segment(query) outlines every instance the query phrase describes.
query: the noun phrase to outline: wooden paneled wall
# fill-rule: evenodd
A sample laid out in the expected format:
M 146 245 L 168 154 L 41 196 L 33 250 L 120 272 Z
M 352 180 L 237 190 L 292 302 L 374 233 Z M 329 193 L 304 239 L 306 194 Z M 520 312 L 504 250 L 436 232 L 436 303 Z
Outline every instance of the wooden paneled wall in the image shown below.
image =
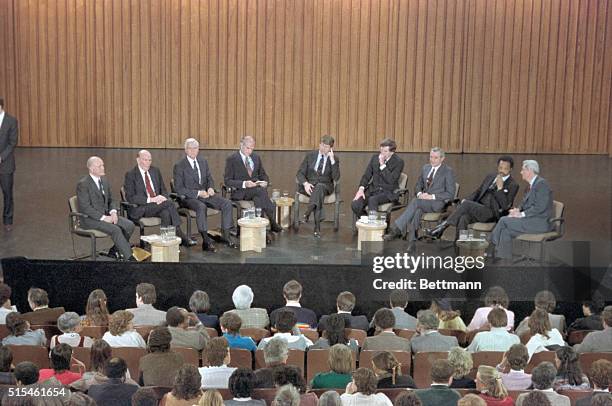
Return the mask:
M 454 152 L 497 152 L 612 153 L 610 107 L 612 75 L 612 11 L 609 0 L 0 0 L 0 95 L 4 95 L 7 109 L 20 119 L 22 146 L 180 147 L 187 136 L 199 138 L 206 147 L 234 148 L 242 134 L 253 134 L 260 149 L 309 149 L 318 143 L 319 136 L 328 132 L 336 137 L 338 150 L 373 150 L 383 136 L 395 137 L 402 151 L 425 151 L 434 144 Z

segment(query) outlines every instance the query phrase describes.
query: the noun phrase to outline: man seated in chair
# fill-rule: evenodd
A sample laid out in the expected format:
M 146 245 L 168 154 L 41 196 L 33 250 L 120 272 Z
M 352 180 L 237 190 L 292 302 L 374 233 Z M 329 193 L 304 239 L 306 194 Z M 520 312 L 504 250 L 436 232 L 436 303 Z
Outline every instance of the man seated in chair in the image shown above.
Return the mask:
M 433 147 L 430 152 L 429 159 L 430 163 L 423 166 L 415 187 L 416 197 L 412 199 L 405 210 L 392 226 L 389 233 L 383 237 L 387 241 L 402 237 L 407 231 L 409 241 L 414 241 L 420 225 L 421 218 L 424 213 L 441 212 L 450 200 L 454 198 L 456 189 L 455 176 L 452 168 L 444 164 L 445 154 L 443 150 L 438 147 Z
M 503 156 L 497 159 L 497 173 L 491 173 L 486 176 L 480 186 L 470 195 L 461 201 L 455 210 L 448 218 L 433 229 L 427 231 L 427 235 L 433 238 L 440 238 L 449 225 L 456 226 L 455 239 L 458 239 L 459 230 L 467 230 L 469 224 L 477 222 L 485 223 L 498 221 L 500 217 L 507 215 L 513 203 L 519 188 L 518 184 L 511 175 L 514 161 L 511 156 Z
M 203 239 L 202 249 L 205 251 L 216 252 L 216 247 L 208 235 L 207 212 L 208 207 L 221 211 L 221 220 L 222 238 L 231 249 L 239 246 L 230 234 L 230 230 L 233 226 L 232 214 L 233 210 L 231 202 L 227 199 L 217 195 L 214 189 L 214 181 L 206 159 L 199 155 L 199 142 L 193 138 L 185 140 L 185 156 L 174 165 L 173 172 L 174 185 L 177 193 L 186 197 L 180 202 L 183 206 L 196 212 L 196 221 L 198 229 Z
M 318 150 L 308 153 L 304 159 L 296 175 L 299 184 L 298 189 L 299 193 L 309 196 L 310 199 L 308 207 L 303 217 L 303 221 L 307 222 L 310 216 L 314 211 L 314 237 L 320 238 L 320 224 L 323 219 L 323 206 L 324 198 L 334 192 L 334 182 L 338 181 L 340 177 L 339 162 L 338 158 L 334 155 L 333 148 L 335 142 L 334 138 L 328 135 L 324 135 L 321 139 Z
M 524 160 L 522 166 L 521 173 L 523 180 L 529 183 L 522 201 L 520 208 L 512 208 L 507 216 L 501 218 L 492 232 L 491 241 L 495 246 L 495 257 L 502 259 L 512 259 L 512 239 L 522 234 L 550 232 L 552 226 L 550 220 L 553 216 L 553 202 L 552 191 L 547 181 L 538 175 L 540 171 L 538 162 L 534 160 Z
M 361 215 L 366 214 L 365 210 L 366 204 L 369 210 L 377 210 L 380 205 L 399 200 L 399 195 L 395 191 L 398 189 L 400 177 L 404 167 L 404 161 L 395 153 L 397 146 L 395 141 L 387 138 L 380 142 L 380 154 L 374 154 L 371 159 L 360 181 L 358 190 L 355 195 L 352 202 L 351 207 L 358 219 Z
M 172 226 L 176 226 L 176 235 L 181 238 L 181 245 L 189 247 L 195 245 L 196 242 L 184 234 L 180 227 L 181 220 L 174 201 L 169 199 L 164 183 L 161 171 L 156 167 L 152 166 L 152 157 L 149 151 L 145 150 L 139 151 L 136 159 L 137 165 L 131 170 L 126 172 L 124 182 L 125 197 L 128 202 L 137 206 L 128 208 L 128 217 L 137 223 L 139 219 L 145 217 L 160 217 L 162 227 Z
M 134 224 L 128 219 L 118 216 L 118 203 L 112 196 L 110 184 L 105 177 L 104 161 L 100 158 L 92 155 L 87 161 L 88 175 L 82 178 L 77 185 L 76 192 L 79 212 L 89 217 L 80 219 L 83 228 L 98 230 L 110 235 L 114 245 L 109 251 L 109 256 L 115 256 L 119 259 L 133 261 L 137 261 L 132 255 L 132 251 L 129 240 L 134 230 Z
M 226 186 L 231 187 L 231 200 L 252 200 L 256 208 L 261 208 L 270 221 L 271 230 L 276 233 L 281 232 L 282 228 L 275 220 L 275 215 L 276 205 L 268 196 L 267 189 L 269 178 L 263 166 L 262 160 L 257 154 L 253 153 L 255 146 L 255 141 L 253 137 L 249 136 L 243 136 L 240 142 L 240 147 L 239 151 L 232 154 L 226 159 L 224 182 Z

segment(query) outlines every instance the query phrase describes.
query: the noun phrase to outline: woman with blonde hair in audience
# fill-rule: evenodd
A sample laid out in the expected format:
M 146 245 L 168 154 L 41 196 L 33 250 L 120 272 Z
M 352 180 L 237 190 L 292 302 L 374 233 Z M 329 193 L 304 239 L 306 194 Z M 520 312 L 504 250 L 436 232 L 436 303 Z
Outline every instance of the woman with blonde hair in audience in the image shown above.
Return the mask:
M 330 348 L 328 356 L 328 364 L 331 371 L 319 373 L 313 378 L 311 385 L 312 389 L 323 389 L 344 388 L 352 379 L 351 373 L 353 368 L 353 352 L 348 346 L 341 344 L 335 344 Z
M 89 295 L 86 306 L 86 314 L 82 318 L 81 322 L 83 326 L 107 326 L 109 321 L 109 312 L 107 306 L 107 297 L 105 293 L 102 289 L 94 289 Z
M 555 355 L 555 362 L 557 369 L 557 375 L 553 384 L 553 388 L 555 391 L 564 390 L 586 390 L 590 389 L 589 379 L 582 371 L 578 359 L 578 354 L 570 347 L 565 346 L 556 350 Z
M 478 369 L 476 377 L 476 386 L 480 393 L 480 397 L 485 401 L 487 406 L 514 406 L 514 402 L 512 398 L 508 396 L 508 393 L 502 382 L 500 373 L 493 367 L 482 365 Z
M 223 398 L 219 391 L 214 389 L 210 389 L 205 391 L 200 400 L 197 406 L 223 406 Z
M 377 389 L 386 388 L 416 388 L 416 385 L 413 380 L 409 375 L 401 375 L 401 369 L 402 365 L 390 351 L 379 351 L 372 359 L 372 369 L 378 378 Z
M 298 391 L 294 386 L 290 384 L 286 384 L 278 388 L 277 392 L 271 404 L 273 406 L 304 406 L 300 399 L 300 395 Z
M 475 394 L 468 394 L 463 397 L 457 402 L 457 406 L 487 406 L 487 404 L 484 399 Z
M 109 320 L 109 330 L 103 335 L 103 339 L 112 347 L 133 347 L 146 348 L 146 344 L 143 338 L 134 328 L 132 321 L 134 317 L 133 313 L 125 310 L 119 310 L 112 314 Z
M 528 321 L 531 337 L 526 345 L 530 358 L 536 353 L 547 350 L 546 347 L 556 345 L 561 346 L 565 346 L 565 343 L 560 333 L 557 329 L 551 327 L 547 311 L 540 309 L 535 309 L 530 316 Z
M 453 388 L 464 388 L 471 389 L 476 387 L 475 381 L 467 376 L 473 368 L 473 361 L 471 353 L 459 347 L 453 347 L 449 353 L 447 359 L 454 370 L 452 383 L 450 387 Z
M 507 294 L 503 288 L 499 286 L 494 286 L 489 288 L 485 295 L 484 300 L 485 306 L 477 309 L 470 323 L 467 327 L 468 331 L 480 330 L 488 326 L 488 320 L 487 318 L 490 311 L 495 308 L 501 308 L 506 312 L 507 318 L 507 323 L 506 330 L 512 330 L 514 326 L 514 313 L 508 309 L 509 303 L 509 299 Z
M 174 384 L 171 392 L 166 393 L 162 402 L 165 402 L 165 406 L 190 406 L 197 403 L 200 399 L 202 395 L 201 384 L 201 376 L 196 366 L 189 364 L 184 364 L 178 371 L 174 380 Z
M 445 298 L 440 299 L 433 299 L 431 303 L 430 310 L 436 314 L 440 322 L 439 323 L 438 329 L 445 329 L 452 330 L 467 331 L 465 324 L 461 317 L 461 311 L 452 309 L 450 301 Z

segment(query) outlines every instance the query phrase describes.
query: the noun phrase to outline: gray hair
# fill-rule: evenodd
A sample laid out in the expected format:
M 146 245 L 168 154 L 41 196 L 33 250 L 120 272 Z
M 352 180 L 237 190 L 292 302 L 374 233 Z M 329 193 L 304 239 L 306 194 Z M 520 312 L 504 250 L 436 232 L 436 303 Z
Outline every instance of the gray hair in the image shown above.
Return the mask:
M 445 152 L 439 147 L 433 147 L 430 151 L 430 152 L 439 153 L 440 155 L 440 157 L 444 158 L 445 156 Z
M 87 161 L 86 166 L 89 170 L 96 160 L 101 160 L 101 158 L 97 156 L 90 156 Z
M 57 325 L 60 331 L 64 333 L 73 332 L 80 323 L 81 322 L 80 318 L 78 314 L 74 312 L 66 312 L 59 316 L 57 320 Z
M 335 391 L 330 390 L 325 392 L 319 397 L 319 400 L 318 405 L 321 406 L 340 406 L 342 405 L 340 395 Z
M 210 301 L 209 297 L 207 293 L 201 290 L 195 290 L 191 296 L 189 302 L 189 307 L 192 312 L 197 313 L 204 313 L 210 311 Z
M 189 147 L 199 147 L 199 142 L 194 138 L 189 138 L 185 140 L 184 147 L 186 149 Z
M 291 384 L 287 384 L 282 386 L 278 389 L 273 401 L 271 405 L 280 406 L 300 406 L 300 394 L 296 388 Z
M 269 340 L 263 350 L 264 352 L 264 360 L 267 365 L 284 363 L 288 356 L 288 342 L 280 338 L 274 338 Z
M 557 374 L 557 370 L 554 365 L 550 362 L 545 361 L 541 363 L 533 369 L 532 374 L 532 381 L 535 389 L 542 390 L 548 389 L 552 387 L 554 381 Z
M 439 319 L 433 311 L 429 310 L 423 310 L 418 313 L 418 323 L 428 330 L 436 330 L 439 325 Z
M 236 309 L 241 310 L 250 308 L 254 298 L 254 294 L 251 288 L 247 285 L 239 285 L 234 291 L 232 296 L 232 300 Z
M 246 144 L 247 143 L 252 142 L 254 143 L 255 141 L 253 137 L 249 135 L 243 135 L 240 140 L 240 144 L 241 146 Z
M 524 160 L 522 164 L 522 167 L 533 171 L 536 175 L 539 174 L 540 170 L 538 162 L 534 160 Z

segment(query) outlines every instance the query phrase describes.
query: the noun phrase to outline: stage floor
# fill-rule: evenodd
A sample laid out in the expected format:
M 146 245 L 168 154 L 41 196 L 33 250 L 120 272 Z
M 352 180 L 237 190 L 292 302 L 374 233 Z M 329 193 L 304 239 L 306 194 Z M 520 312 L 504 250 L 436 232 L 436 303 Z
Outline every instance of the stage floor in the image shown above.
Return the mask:
M 90 243 L 87 239 L 75 237 L 73 242 L 68 229 L 68 197 L 74 195 L 77 181 L 87 173 L 85 162 L 90 155 L 98 155 L 104 159 L 107 174 L 117 199 L 125 172 L 135 165 L 136 149 L 119 149 L 18 148 L 16 152 L 17 170 L 15 177 L 15 223 L 12 232 L 0 231 L 0 257 L 19 256 L 42 259 L 66 259 L 88 253 Z M 360 264 L 362 255 L 356 250 L 357 237 L 352 235 L 350 203 L 371 153 L 337 153 L 341 163 L 341 192 L 344 202 L 342 206 L 339 232 L 333 232 L 332 223 L 324 223 L 320 241 L 312 237 L 312 224 L 303 225 L 298 232 L 291 230 L 278 235 L 263 253 L 243 252 L 223 247 L 215 254 L 203 253 L 199 246 L 181 250 L 181 262 L 230 263 Z M 566 241 L 611 241 L 611 159 L 606 156 L 577 155 L 513 155 L 516 165 L 513 174 L 520 181 L 521 189 L 515 203 L 520 202 L 525 185 L 520 179 L 519 169 L 522 159 L 538 159 L 542 173 L 552 186 L 555 199 L 566 204 Z M 485 173 L 495 170 L 497 154 L 447 154 L 446 162 L 455 170 L 461 187 L 460 196 L 468 195 L 479 185 Z M 257 151 L 261 156 L 274 188 L 295 193 L 295 173 L 305 153 L 294 151 Z M 173 164 L 184 153 L 180 150 L 151 150 L 155 166 L 160 167 L 168 188 Z M 217 187 L 221 184 L 225 159 L 232 151 L 224 150 L 202 150 L 209 162 Z M 424 153 L 413 154 L 403 153 L 399 155 L 406 161 L 405 171 L 409 176 L 409 186 L 412 191 L 420 167 L 427 162 L 428 155 Z M 100 249 L 110 248 L 110 242 L 99 242 Z M 211 219 L 211 228 L 218 227 L 218 219 Z M 136 230 L 131 241 L 137 244 L 139 236 Z M 326 211 L 329 218 L 332 214 L 331 208 Z

